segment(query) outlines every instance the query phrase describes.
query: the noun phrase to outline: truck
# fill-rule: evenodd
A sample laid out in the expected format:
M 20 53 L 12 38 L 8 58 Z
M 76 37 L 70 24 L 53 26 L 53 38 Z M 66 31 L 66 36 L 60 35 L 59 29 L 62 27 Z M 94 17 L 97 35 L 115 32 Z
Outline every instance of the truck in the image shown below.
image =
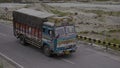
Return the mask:
M 18 39 L 19 39 L 21 44 L 24 45 L 29 44 L 37 47 L 43 50 L 43 51 L 46 56 L 50 56 L 54 54 L 60 55 L 64 55 L 67 54 L 67 55 L 75 52 L 77 47 L 76 42 L 77 41 L 76 36 L 75 26 L 73 22 L 72 23 L 72 18 L 70 17 L 58 17 L 53 14 L 45 12 L 43 12 L 31 9 L 23 8 L 21 9 L 20 9 L 13 11 L 13 28 L 14 36 Z

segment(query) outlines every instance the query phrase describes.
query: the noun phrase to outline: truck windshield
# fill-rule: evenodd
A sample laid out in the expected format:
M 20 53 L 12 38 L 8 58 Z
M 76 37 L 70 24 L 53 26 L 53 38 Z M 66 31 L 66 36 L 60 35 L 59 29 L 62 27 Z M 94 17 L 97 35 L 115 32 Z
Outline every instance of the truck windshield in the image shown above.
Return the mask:
M 55 35 L 58 36 L 59 35 L 61 37 L 65 35 L 65 32 L 64 27 L 57 27 L 55 30 Z
M 66 26 L 65 31 L 67 34 L 70 34 L 75 32 L 74 26 Z
M 74 26 L 66 26 L 62 27 L 57 27 L 55 31 L 56 36 L 60 35 L 58 36 L 63 37 L 67 35 L 71 35 L 71 34 L 75 33 L 75 31 Z

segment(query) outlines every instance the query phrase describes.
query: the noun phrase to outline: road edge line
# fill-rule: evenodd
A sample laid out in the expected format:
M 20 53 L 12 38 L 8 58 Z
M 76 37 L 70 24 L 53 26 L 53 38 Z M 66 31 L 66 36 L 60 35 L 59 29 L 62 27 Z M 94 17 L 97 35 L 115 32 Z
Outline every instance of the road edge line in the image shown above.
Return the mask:
M 24 67 L 13 60 L 6 56 L 0 52 L 0 56 L 7 61 L 13 65 L 17 68 L 24 68 Z

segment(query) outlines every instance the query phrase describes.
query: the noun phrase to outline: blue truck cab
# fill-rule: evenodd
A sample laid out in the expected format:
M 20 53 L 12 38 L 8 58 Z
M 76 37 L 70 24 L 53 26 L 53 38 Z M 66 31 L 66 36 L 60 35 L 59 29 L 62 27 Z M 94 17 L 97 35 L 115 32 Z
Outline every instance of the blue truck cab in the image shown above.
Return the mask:
M 55 17 L 57 18 L 52 18 L 55 20 L 51 22 L 47 21 L 49 22 L 44 22 L 43 27 L 42 37 L 43 45 L 47 48 L 44 48 L 45 51 L 44 52 L 49 55 L 50 54 L 55 54 L 59 55 L 66 54 L 70 54 L 76 51 L 76 47 L 77 49 L 76 44 L 77 40 L 76 39 L 76 34 L 75 27 L 73 22 L 69 21 L 69 17 Z

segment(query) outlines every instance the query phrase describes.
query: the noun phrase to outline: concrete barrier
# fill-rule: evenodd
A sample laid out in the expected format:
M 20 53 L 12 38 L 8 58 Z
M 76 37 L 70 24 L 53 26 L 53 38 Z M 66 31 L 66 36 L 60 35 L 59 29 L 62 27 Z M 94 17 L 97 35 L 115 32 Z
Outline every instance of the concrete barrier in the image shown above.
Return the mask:
M 104 45 L 107 47 L 113 47 L 119 49 L 120 49 L 120 44 L 117 44 L 105 41 L 94 39 L 83 36 L 78 35 L 77 37 L 79 40 L 83 40 L 87 41 L 91 43 L 92 41 L 92 43 L 96 43 Z

